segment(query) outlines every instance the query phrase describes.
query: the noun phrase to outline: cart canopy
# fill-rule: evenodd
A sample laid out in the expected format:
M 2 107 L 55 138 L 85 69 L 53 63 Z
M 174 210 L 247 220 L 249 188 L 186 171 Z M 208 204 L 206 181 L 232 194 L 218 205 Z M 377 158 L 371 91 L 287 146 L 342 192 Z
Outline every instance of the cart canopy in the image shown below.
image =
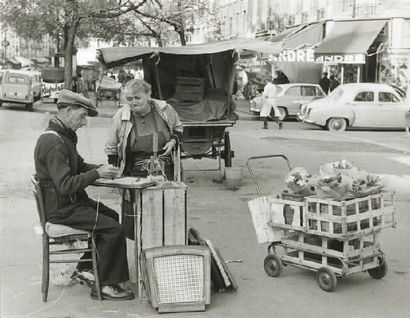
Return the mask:
M 246 53 L 246 51 L 250 51 L 276 55 L 282 50 L 282 42 L 271 42 L 255 39 L 235 39 L 233 40 L 229 40 L 203 44 L 173 47 L 124 47 L 102 48 L 98 50 L 98 58 L 102 64 L 109 68 L 127 63 L 127 62 L 140 59 L 147 55 L 157 54 L 161 53 L 177 55 L 195 55 L 210 54 L 234 50 Z
M 197 45 L 174 47 L 128 47 L 102 48 L 98 51 L 100 63 L 109 68 L 137 60 L 143 59 L 144 78 L 152 87 L 152 94 L 154 98 L 164 99 L 176 109 L 182 121 L 211 121 L 225 119 L 234 119 L 235 102 L 232 97 L 233 86 L 235 79 L 235 64 L 238 59 L 238 53 L 247 54 L 251 52 L 260 52 L 277 55 L 281 48 L 281 44 L 252 39 L 237 39 Z

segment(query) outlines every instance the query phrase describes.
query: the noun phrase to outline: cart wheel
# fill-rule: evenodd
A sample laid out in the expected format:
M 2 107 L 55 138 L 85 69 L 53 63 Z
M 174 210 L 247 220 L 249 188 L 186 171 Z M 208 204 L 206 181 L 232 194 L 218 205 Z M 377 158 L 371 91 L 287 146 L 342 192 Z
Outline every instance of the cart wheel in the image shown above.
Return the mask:
M 281 260 L 279 256 L 275 254 L 270 254 L 268 255 L 267 255 L 264 261 L 264 268 L 267 274 L 272 277 L 276 277 L 280 275 L 283 269 L 283 265 Z
M 387 264 L 383 258 L 380 258 L 380 264 L 378 267 L 374 268 L 368 270 L 369 275 L 373 278 L 375 279 L 379 279 L 383 278 L 386 274 L 388 270 L 388 268 Z
M 329 268 L 325 267 L 321 267 L 317 272 L 316 276 L 317 282 L 320 288 L 325 291 L 330 292 L 334 291 L 336 287 L 337 283 L 337 279 L 335 275 Z
M 231 148 L 229 132 L 226 131 L 224 134 L 224 155 L 225 167 L 231 167 L 232 165 L 232 158 L 233 156 Z

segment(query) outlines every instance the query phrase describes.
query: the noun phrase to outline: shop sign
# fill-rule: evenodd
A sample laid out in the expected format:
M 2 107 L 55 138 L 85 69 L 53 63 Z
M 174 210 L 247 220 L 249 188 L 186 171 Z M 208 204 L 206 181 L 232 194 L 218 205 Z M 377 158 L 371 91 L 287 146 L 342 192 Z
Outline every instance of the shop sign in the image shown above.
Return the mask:
M 4 39 L 1 43 L 2 46 L 5 47 L 9 46 L 10 45 L 9 41 L 5 40 Z
M 304 50 L 282 50 L 279 54 L 278 56 L 273 56 L 269 58 L 274 62 L 315 62 L 314 57 L 314 50 L 312 49 L 308 49 Z
M 330 63 L 349 64 L 365 64 L 365 55 L 363 54 L 326 54 L 318 53 L 320 54 L 315 54 L 315 62 L 318 63 Z
M 316 54 L 313 49 L 305 49 L 303 50 L 283 50 L 276 56 L 270 56 L 270 60 L 274 62 L 301 62 L 320 63 L 343 64 L 365 64 L 365 54 L 321 54 L 323 53 Z

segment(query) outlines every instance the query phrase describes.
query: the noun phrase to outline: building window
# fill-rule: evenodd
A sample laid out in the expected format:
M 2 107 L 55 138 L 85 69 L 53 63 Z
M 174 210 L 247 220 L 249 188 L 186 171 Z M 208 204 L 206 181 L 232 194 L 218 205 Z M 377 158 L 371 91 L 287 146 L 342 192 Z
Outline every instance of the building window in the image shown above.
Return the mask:
M 343 0 L 342 3 L 342 12 L 350 11 L 349 10 L 349 9 L 352 4 L 352 0 Z
M 361 1 L 355 4 L 355 6 L 354 10 L 356 14 L 356 16 L 366 16 L 375 15 L 377 11 L 377 8 L 379 4 L 379 0 L 368 0 L 366 1 Z

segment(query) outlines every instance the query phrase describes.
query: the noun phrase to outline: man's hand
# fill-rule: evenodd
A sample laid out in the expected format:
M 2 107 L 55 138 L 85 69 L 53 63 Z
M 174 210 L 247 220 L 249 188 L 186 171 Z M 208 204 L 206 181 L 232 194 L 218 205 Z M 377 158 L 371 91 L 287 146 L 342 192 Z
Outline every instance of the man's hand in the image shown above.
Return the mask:
M 170 141 L 166 143 L 164 147 L 162 149 L 166 151 L 162 154 L 162 156 L 166 156 L 171 153 L 171 152 L 173 148 L 176 143 L 177 142 L 173 139 L 170 140 Z
M 111 165 L 103 165 L 96 169 L 99 174 L 100 178 L 109 179 L 113 179 L 117 177 L 118 176 L 119 168 L 116 167 Z

